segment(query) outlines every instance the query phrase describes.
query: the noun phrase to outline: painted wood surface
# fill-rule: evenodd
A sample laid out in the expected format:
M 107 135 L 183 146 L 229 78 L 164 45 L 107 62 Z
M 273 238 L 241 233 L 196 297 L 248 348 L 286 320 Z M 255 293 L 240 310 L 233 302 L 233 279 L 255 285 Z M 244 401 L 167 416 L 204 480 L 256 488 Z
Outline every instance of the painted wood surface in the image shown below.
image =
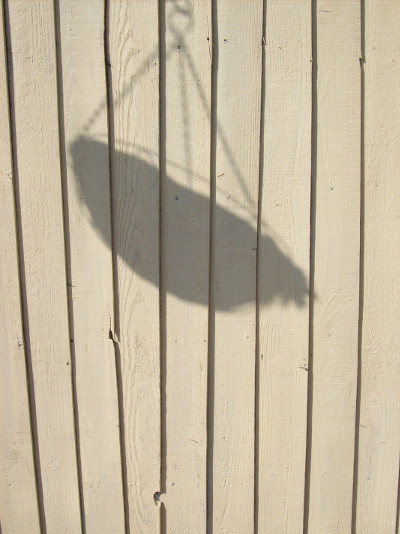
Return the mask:
M 122 384 L 122 448 L 125 473 L 125 491 L 127 503 L 127 528 L 130 533 L 159 532 L 160 507 L 152 495 L 161 490 L 160 469 L 161 456 L 160 395 L 159 227 L 159 92 L 158 1 L 141 0 L 136 2 L 124 0 L 108 2 L 109 89 L 111 99 L 110 114 L 110 136 L 114 250 L 116 275 L 115 296 L 117 315 L 114 334 L 117 353 L 117 363 Z
M 167 0 L 165 6 L 165 101 L 161 100 L 161 106 L 165 106 L 165 134 L 161 141 L 165 155 L 165 171 L 161 175 L 161 267 L 164 309 L 163 313 L 165 338 L 164 357 L 165 405 L 165 460 L 166 524 L 164 528 L 167 533 L 206 532 L 207 433 L 207 386 L 209 259 L 210 175 L 211 17 L 211 2 L 191 0 L 181 5 Z
M 395 532 L 398 502 L 398 482 L 400 435 L 400 389 L 399 352 L 400 340 L 397 326 L 400 318 L 400 283 L 398 278 L 400 190 L 397 174 L 400 162 L 400 115 L 399 98 L 400 76 L 399 62 L 400 40 L 396 28 L 400 22 L 400 4 L 395 1 L 385 0 L 379 3 L 374 1 L 365 1 L 365 117 L 364 140 L 365 145 L 364 194 L 364 280 L 361 362 L 359 441 L 356 522 L 356 531 L 368 534 L 374 532 Z
M 124 510 L 119 432 L 118 401 L 114 346 L 109 332 L 114 330 L 112 255 L 111 250 L 111 215 L 107 112 L 106 69 L 104 58 L 104 7 L 101 2 L 82 2 L 78 0 L 61 0 L 59 16 L 60 64 L 62 71 L 62 101 L 59 106 L 63 119 L 64 152 L 63 171 L 66 219 L 65 228 L 68 233 L 67 274 L 70 310 L 71 344 L 75 361 L 75 383 L 78 408 L 79 446 L 86 533 L 96 533 L 102 530 L 117 533 L 124 531 Z M 94 112 L 97 120 L 91 120 Z
M 0 8 L 0 22 L 2 31 L 0 47 L 0 121 L 2 126 L 0 130 L 0 249 L 3 255 L 0 265 L 0 318 L 3 333 L 0 348 L 0 494 L 1 525 L 4 532 L 14 533 L 28 531 L 36 534 L 40 533 L 40 527 L 35 475 L 27 382 L 25 345 L 22 320 L 23 322 L 20 295 L 15 206 L 14 205 L 14 171 L 12 163 L 11 133 L 10 129 L 6 64 L 6 55 L 3 12 Z
M 213 351 L 214 373 L 213 458 L 212 475 L 213 479 L 212 520 L 214 532 L 251 532 L 254 525 L 254 447 L 256 304 L 257 213 L 258 205 L 260 111 L 261 103 L 261 49 L 263 12 L 261 3 L 250 3 L 244 12 L 240 1 L 220 1 L 215 10 L 218 32 L 213 46 L 218 47 L 217 84 L 215 107 L 216 119 L 215 173 L 216 187 L 212 234 L 213 263 L 212 268 L 213 315 L 215 335 Z
M 353 0 L 339 2 L 327 0 L 318 0 L 314 14 L 317 30 L 314 41 L 316 66 L 315 111 L 317 115 L 317 130 L 314 134 L 316 156 L 314 176 L 315 232 L 312 362 L 312 418 L 308 532 L 351 532 L 354 451 L 357 381 L 359 294 L 360 210 L 360 146 L 361 92 L 360 62 L 361 46 L 361 3 Z
M 303 527 L 304 480 L 306 449 L 309 318 L 308 296 L 309 286 L 310 220 L 311 123 L 311 3 L 307 0 L 301 0 L 294 5 L 286 0 L 275 0 L 267 4 L 264 33 L 265 37 L 265 84 L 263 132 L 263 161 L 259 228 L 257 297 L 259 305 L 258 395 L 259 400 L 257 452 L 258 488 L 258 532 L 301 532 Z
M 13 92 L 12 97 L 15 126 L 17 168 L 14 172 L 18 190 L 17 199 L 21 222 L 21 264 L 23 284 L 21 289 L 28 316 L 28 327 L 25 342 L 30 352 L 35 400 L 35 423 L 38 439 L 40 470 L 40 483 L 47 532 L 67 531 L 80 532 L 81 520 L 75 435 L 68 315 L 59 143 L 58 102 L 56 66 L 54 6 L 51 0 L 39 0 L 29 3 L 17 0 L 8 3 L 13 79 Z
M 0 318 L 4 333 L 1 340 L 0 517 L 2 534 L 39 533 L 274 533 L 394 533 L 399 530 L 400 378 L 399 368 L 398 191 L 400 100 L 399 40 L 400 6 L 397 0 L 269 0 L 256 2 L 196 0 L 4 0 L 1 51 L 1 212 Z

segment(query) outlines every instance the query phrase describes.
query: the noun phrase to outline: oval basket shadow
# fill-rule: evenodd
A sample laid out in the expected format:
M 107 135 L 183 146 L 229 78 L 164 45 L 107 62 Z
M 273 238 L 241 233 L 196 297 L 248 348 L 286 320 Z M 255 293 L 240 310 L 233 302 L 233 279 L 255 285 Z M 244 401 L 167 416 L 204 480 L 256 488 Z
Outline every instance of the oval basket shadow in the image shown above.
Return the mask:
M 118 221 L 116 251 L 130 268 L 143 278 L 158 286 L 158 245 L 157 241 L 158 231 L 155 215 L 155 202 L 159 193 L 159 169 L 139 157 L 115 151 L 113 155 L 113 179 L 114 211 L 113 220 Z M 208 306 L 208 286 L 203 281 L 208 277 L 202 276 L 198 284 L 196 273 L 202 269 L 208 270 L 208 255 L 203 252 L 208 245 L 207 232 L 202 232 L 207 238 L 205 243 L 193 243 L 191 237 L 201 224 L 209 225 L 210 199 L 175 183 L 170 176 L 166 176 L 163 186 L 165 204 L 174 212 L 167 215 L 167 220 L 173 222 L 173 231 L 177 238 L 169 240 L 168 257 L 174 259 L 168 270 L 165 290 L 184 300 Z M 254 262 L 254 279 L 255 273 L 257 232 L 251 225 L 217 204 L 214 215 L 219 241 L 224 251 L 225 263 L 217 266 L 224 269 L 224 277 L 219 283 L 215 301 L 216 309 L 229 310 L 255 299 L 255 291 L 249 291 L 248 277 L 249 263 Z M 102 191 L 108 171 L 109 152 L 107 144 L 81 135 L 70 147 L 70 154 L 81 199 L 89 210 L 93 225 L 111 249 L 109 213 L 105 213 L 102 194 L 109 198 L 109 191 Z M 278 298 L 284 305 L 292 301 L 299 307 L 306 305 L 308 298 L 308 289 L 305 275 L 278 246 L 269 235 L 263 235 L 259 241 L 260 264 L 264 268 L 259 272 L 258 295 L 260 304 L 268 304 Z

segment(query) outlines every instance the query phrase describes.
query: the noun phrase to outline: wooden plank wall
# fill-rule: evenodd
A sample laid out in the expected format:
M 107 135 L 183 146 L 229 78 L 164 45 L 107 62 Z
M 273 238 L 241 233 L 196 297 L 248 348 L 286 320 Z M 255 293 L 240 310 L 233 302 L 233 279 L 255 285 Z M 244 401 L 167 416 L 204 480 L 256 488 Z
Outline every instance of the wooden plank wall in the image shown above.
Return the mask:
M 400 376 L 400 279 L 398 272 L 400 249 L 400 33 L 400 1 L 392 0 L 3 0 L 0 15 L 1 212 L 0 313 L 3 335 L 0 342 L 0 533 L 5 534 L 151 534 L 271 534 L 399 534 Z

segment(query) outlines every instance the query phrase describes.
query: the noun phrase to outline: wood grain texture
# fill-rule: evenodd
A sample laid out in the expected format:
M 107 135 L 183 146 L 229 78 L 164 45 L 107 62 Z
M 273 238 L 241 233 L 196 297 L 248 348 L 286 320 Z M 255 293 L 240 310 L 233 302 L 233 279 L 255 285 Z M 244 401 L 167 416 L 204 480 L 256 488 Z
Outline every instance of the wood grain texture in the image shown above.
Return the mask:
M 254 425 L 255 371 L 257 206 L 258 201 L 261 71 L 263 6 L 261 2 L 248 2 L 244 11 L 241 0 L 223 0 L 217 6 L 218 40 L 215 44 L 218 48 L 217 94 L 216 107 L 218 129 L 216 143 L 216 204 L 214 216 L 213 240 L 214 262 L 213 269 L 215 314 L 214 413 L 213 472 L 213 527 L 215 532 L 226 533 L 252 532 L 254 525 Z
M 2 341 L 0 345 L 0 463 L 1 467 L 0 492 L 1 527 L 4 534 L 17 534 L 23 532 L 39 534 L 40 530 L 36 489 L 26 370 L 25 353 L 20 296 L 16 225 L 14 201 L 14 180 L 12 164 L 6 65 L 5 36 L 3 32 L 3 9 L 0 7 L 0 25 L 1 31 L 0 54 L 0 122 L 2 126 L 0 130 L 0 248 L 2 255 L 0 266 L 0 319 L 2 327 Z
M 393 534 L 399 530 L 400 383 L 399 357 L 400 285 L 398 281 L 400 192 L 397 175 L 400 164 L 400 4 L 398 0 L 134 0 L 4 0 L 0 17 L 3 38 L 0 48 L 0 251 L 0 322 L 2 329 L 0 372 L 1 533 L 172 534 L 200 533 L 317 534 Z
M 32 361 L 41 474 L 47 532 L 79 532 L 81 528 L 73 411 L 65 263 L 57 103 L 56 61 L 53 2 L 48 0 L 30 2 L 16 0 L 8 3 L 11 31 L 11 40 L 14 83 L 14 100 L 19 197 L 22 229 L 23 259 L 29 327 L 29 341 Z
M 360 54 L 361 48 L 360 23 L 361 7 L 359 1 L 318 0 L 316 7 L 316 48 L 317 64 L 316 111 L 317 115 L 315 197 L 315 268 L 314 280 L 312 424 L 309 523 L 309 533 L 351 532 L 355 421 L 357 386 L 359 289 L 360 219 L 360 87 Z
M 114 329 L 110 202 L 106 83 L 104 51 L 104 4 L 96 0 L 60 0 L 60 22 L 66 162 L 66 184 L 70 254 L 68 280 L 72 310 L 72 326 L 79 422 L 79 434 L 86 533 L 124 532 L 124 516 L 118 420 L 118 402 L 114 347 L 109 331 Z
M 394 0 L 373 1 L 367 0 L 365 4 L 365 178 L 364 259 L 364 307 L 362 333 L 359 444 L 359 454 L 356 521 L 356 531 L 364 534 L 395 532 L 397 510 L 400 436 L 400 379 L 399 356 L 400 341 L 398 325 L 400 321 L 400 285 L 398 273 L 400 233 L 399 225 L 400 203 L 400 184 L 397 177 L 400 163 L 400 70 L 399 65 L 400 41 L 398 29 L 400 24 L 400 3 Z
M 265 83 L 264 154 L 258 274 L 259 329 L 258 492 L 258 533 L 300 533 L 303 527 L 304 477 L 306 446 L 308 362 L 308 326 L 309 320 L 308 291 L 310 228 L 311 112 L 311 5 L 310 0 L 299 0 L 295 6 L 291 0 L 274 0 L 267 3 L 266 20 Z M 271 239 L 282 253 L 272 254 Z
M 206 532 L 206 458 L 207 436 L 207 378 L 209 265 L 210 127 L 211 59 L 211 2 L 190 0 L 183 7 L 172 1 L 166 1 L 166 134 L 165 139 L 166 175 L 162 185 L 162 266 L 163 286 L 166 293 L 166 487 L 166 529 L 167 533 Z
M 159 297 L 159 182 L 158 165 L 159 143 L 159 99 L 158 4 L 156 0 L 144 0 L 136 1 L 123 0 L 109 2 L 109 37 L 115 144 L 111 151 L 114 236 L 117 261 L 119 320 L 116 325 L 121 361 L 125 444 L 130 532 L 141 533 L 159 531 L 160 511 L 153 498 L 154 493 L 160 490 L 160 360 Z

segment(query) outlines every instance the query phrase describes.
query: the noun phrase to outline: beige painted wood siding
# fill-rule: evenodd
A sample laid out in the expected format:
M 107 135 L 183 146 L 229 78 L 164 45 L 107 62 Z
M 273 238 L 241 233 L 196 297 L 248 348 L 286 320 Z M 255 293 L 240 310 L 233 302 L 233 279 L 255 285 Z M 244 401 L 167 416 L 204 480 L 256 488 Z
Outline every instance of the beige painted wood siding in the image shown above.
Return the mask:
M 165 2 L 165 54 L 168 58 L 160 80 L 163 84 L 162 117 L 163 136 L 160 141 L 164 158 L 161 169 L 161 259 L 163 326 L 163 380 L 165 404 L 164 470 L 167 514 L 167 533 L 204 532 L 206 528 L 207 512 L 206 482 L 207 478 L 207 377 L 208 333 L 210 170 L 210 113 L 211 71 L 210 42 L 211 32 L 211 1 L 189 0 L 181 10 L 176 2 Z
M 316 65 L 314 111 L 318 114 L 314 140 L 316 149 L 314 168 L 315 205 L 314 218 L 315 231 L 313 316 L 312 321 L 312 357 L 311 368 L 313 380 L 310 396 L 312 396 L 310 477 L 308 530 L 310 534 L 351 531 L 355 427 L 357 383 L 359 295 L 360 202 L 361 76 L 360 64 L 361 48 L 361 3 L 356 1 L 317 0 L 314 16 L 317 28 L 314 42 Z
M 3 335 L 0 348 L 0 486 L 1 520 L 2 530 L 12 532 L 30 531 L 34 534 L 40 533 L 40 525 L 33 453 L 33 445 L 30 420 L 27 368 L 27 358 L 23 325 L 24 320 L 20 294 L 20 276 L 17 240 L 17 225 L 14 195 L 14 183 L 15 171 L 12 160 L 12 152 L 6 65 L 6 43 L 4 29 L 3 10 L 1 9 L 2 38 L 0 46 L 0 120 L 2 126 L 0 132 L 0 216 L 1 220 L 0 245 L 3 254 L 0 266 L 0 319 L 3 326 Z
M 11 54 L 9 65 L 12 70 L 12 87 L 11 102 L 13 119 L 16 161 L 15 183 L 21 228 L 21 289 L 27 316 L 26 343 L 32 369 L 34 401 L 30 403 L 33 414 L 31 423 L 37 435 L 39 483 L 43 509 L 44 523 L 47 532 L 68 531 L 79 532 L 81 528 L 81 508 L 76 447 L 75 404 L 72 384 L 73 374 L 70 345 L 63 215 L 62 188 L 59 142 L 58 99 L 54 2 L 50 0 L 38 0 L 34 2 L 18 0 L 6 4 Z
M 111 162 L 111 178 L 115 304 L 116 310 L 114 338 L 117 370 L 120 383 L 120 404 L 121 446 L 126 514 L 126 528 L 127 532 L 150 533 L 159 531 L 160 513 L 159 502 L 154 500 L 153 494 L 160 490 L 161 443 L 160 406 L 160 322 L 159 293 L 159 105 L 158 1 L 154 0 L 123 0 L 110 2 L 107 7 L 108 29 L 106 55 L 108 76 L 109 142 L 105 138 L 98 141 L 104 151 L 109 146 Z
M 398 513 L 398 470 L 400 446 L 400 360 L 399 356 L 400 340 L 398 325 L 400 318 L 400 280 L 398 274 L 398 261 L 400 249 L 400 183 L 398 177 L 400 158 L 400 71 L 399 64 L 400 40 L 396 28 L 400 23 L 400 4 L 394 0 L 375 1 L 367 0 L 365 4 L 365 42 L 364 73 L 365 79 L 364 124 L 364 277 L 362 336 L 360 355 L 360 409 L 356 530 L 368 534 L 375 532 L 395 532 Z
M 258 510 L 257 522 L 259 534 L 273 532 L 301 532 L 303 523 L 307 420 L 309 313 L 310 196 L 311 190 L 311 76 L 312 70 L 311 15 L 310 2 L 305 0 L 295 3 L 275 0 L 268 3 L 265 15 L 264 72 L 265 94 L 263 103 L 262 146 L 262 175 L 259 222 L 257 299 L 259 309 L 258 328 L 257 427 L 258 465 L 258 490 L 256 495 Z
M 60 48 L 60 64 L 62 99 L 59 103 L 63 129 L 63 165 L 65 220 L 65 229 L 67 240 L 67 276 L 71 333 L 71 346 L 75 363 L 75 381 L 77 404 L 84 408 L 78 411 L 79 447 L 86 534 L 95 533 L 103 529 L 117 534 L 124 532 L 124 509 L 122 488 L 118 404 L 114 344 L 108 333 L 114 328 L 112 255 L 111 248 L 111 222 L 109 156 L 107 143 L 96 144 L 95 138 L 107 139 L 107 107 L 103 105 L 94 123 L 87 124 L 91 115 L 106 98 L 106 68 L 104 60 L 104 7 L 101 2 L 82 2 L 78 0 L 61 0 L 59 14 Z M 101 234 L 92 221 L 101 217 L 102 229 Z
M 0 175 L 0 315 L 3 335 L 0 340 L 0 529 L 2 534 L 331 534 L 399 534 L 400 376 L 400 285 L 398 271 L 400 251 L 400 32 L 400 1 L 386 0 L 3 0 L 0 87 L 1 144 Z

